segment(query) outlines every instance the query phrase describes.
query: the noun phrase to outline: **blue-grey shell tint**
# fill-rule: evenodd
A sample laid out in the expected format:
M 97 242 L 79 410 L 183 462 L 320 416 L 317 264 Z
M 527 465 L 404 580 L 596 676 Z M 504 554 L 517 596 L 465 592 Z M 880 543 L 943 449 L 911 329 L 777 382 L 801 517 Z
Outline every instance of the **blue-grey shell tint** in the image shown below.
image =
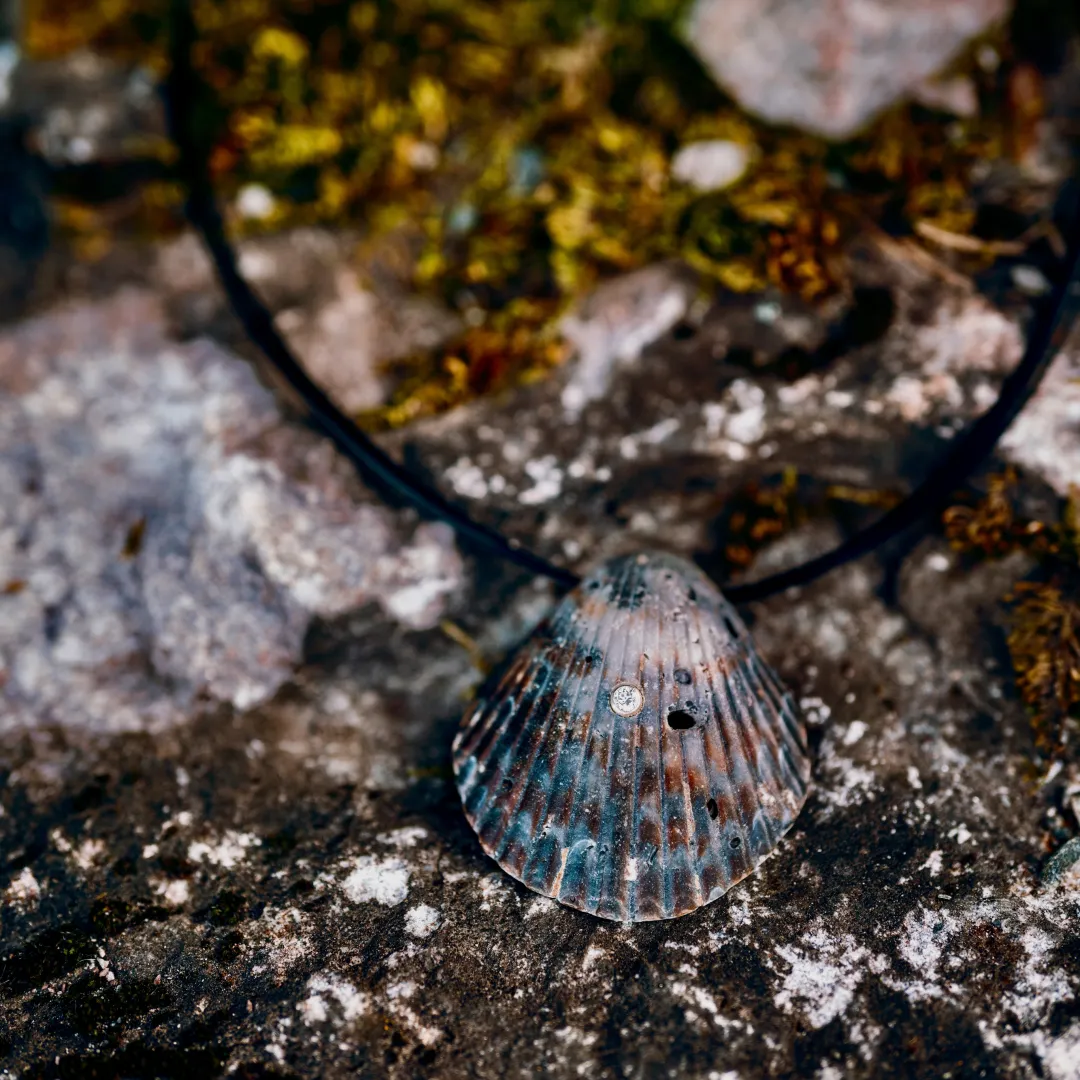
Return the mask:
M 603 565 L 570 593 L 524 646 L 494 690 L 477 701 L 465 718 L 454 745 L 454 768 L 466 815 L 486 852 L 506 871 L 535 891 L 574 908 L 621 922 L 679 917 L 715 899 L 748 874 L 774 849 L 805 803 L 810 770 L 804 725 L 790 696 L 758 654 L 743 622 L 713 584 L 690 562 L 664 553 L 620 557 Z

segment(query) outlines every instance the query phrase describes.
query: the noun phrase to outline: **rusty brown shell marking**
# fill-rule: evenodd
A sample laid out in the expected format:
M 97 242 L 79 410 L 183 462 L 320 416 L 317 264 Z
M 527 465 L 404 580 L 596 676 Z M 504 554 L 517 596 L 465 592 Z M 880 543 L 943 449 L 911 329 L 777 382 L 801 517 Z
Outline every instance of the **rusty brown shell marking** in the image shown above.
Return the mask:
M 454 768 L 466 815 L 486 852 L 506 871 L 537 892 L 594 915 L 623 922 L 679 917 L 715 899 L 748 874 L 774 849 L 805 803 L 810 772 L 805 730 L 793 701 L 760 656 L 736 611 L 695 565 L 669 554 L 622 556 L 603 565 L 567 595 L 519 653 L 493 692 L 479 699 L 466 716 L 454 744 Z

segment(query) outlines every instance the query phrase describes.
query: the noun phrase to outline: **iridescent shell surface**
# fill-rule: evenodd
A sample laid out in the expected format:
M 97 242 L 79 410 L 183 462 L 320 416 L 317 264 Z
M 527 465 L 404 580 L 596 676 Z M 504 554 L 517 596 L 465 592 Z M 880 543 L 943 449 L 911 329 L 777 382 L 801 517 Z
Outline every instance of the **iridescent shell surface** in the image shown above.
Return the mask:
M 604 564 L 566 597 L 517 655 L 495 689 L 477 701 L 465 718 L 454 745 L 454 768 L 465 811 L 484 849 L 503 869 L 535 891 L 576 909 L 621 922 L 676 918 L 714 900 L 749 873 L 775 848 L 805 802 L 810 769 L 804 726 L 791 698 L 761 658 L 737 612 L 695 566 L 676 556 L 652 553 L 621 557 Z

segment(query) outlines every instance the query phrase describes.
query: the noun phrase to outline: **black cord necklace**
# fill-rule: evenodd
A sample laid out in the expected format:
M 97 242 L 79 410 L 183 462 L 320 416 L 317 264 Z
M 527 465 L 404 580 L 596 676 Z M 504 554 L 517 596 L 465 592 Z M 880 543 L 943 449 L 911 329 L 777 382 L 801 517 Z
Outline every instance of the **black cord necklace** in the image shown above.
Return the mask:
M 623 922 L 680 916 L 716 898 L 751 871 L 773 850 L 806 801 L 810 769 L 804 726 L 792 699 L 758 654 L 734 604 L 758 600 L 809 582 L 876 549 L 938 509 L 992 449 L 1038 385 L 1080 310 L 1080 229 L 1073 229 L 1064 270 L 1031 326 L 1024 354 L 991 407 L 954 440 L 936 468 L 903 501 L 831 551 L 774 575 L 721 592 L 696 566 L 674 555 L 651 552 L 611 559 L 584 580 L 480 522 L 396 462 L 354 424 L 311 379 L 275 328 L 272 316 L 240 273 L 192 127 L 190 111 L 199 87 L 190 59 L 196 31 L 187 0 L 174 0 L 167 113 L 188 195 L 187 214 L 210 253 L 226 294 L 245 331 L 306 407 L 311 424 L 334 443 L 376 492 L 451 525 L 466 542 L 571 590 L 521 650 L 497 686 L 476 701 L 454 742 L 454 767 L 466 814 L 487 853 L 528 887 L 573 907 Z

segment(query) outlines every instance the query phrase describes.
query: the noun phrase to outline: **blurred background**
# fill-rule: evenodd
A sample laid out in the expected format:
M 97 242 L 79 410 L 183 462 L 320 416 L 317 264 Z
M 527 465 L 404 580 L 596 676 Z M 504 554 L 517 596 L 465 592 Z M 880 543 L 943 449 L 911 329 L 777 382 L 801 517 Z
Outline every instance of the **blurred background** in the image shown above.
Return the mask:
M 1045 87 L 1065 63 L 1075 31 L 1075 8 L 1058 0 L 923 2 L 906 11 L 869 0 L 834 12 L 825 4 L 691 4 L 686 0 L 557 0 L 489 5 L 426 2 L 196 3 L 197 61 L 206 91 L 191 104 L 216 183 L 238 238 L 328 230 L 355 243 L 336 275 L 357 320 L 368 294 L 408 295 L 418 325 L 383 328 L 344 357 L 294 313 L 313 367 L 374 430 L 435 413 L 493 389 L 543 377 L 575 347 L 559 318 L 602 280 L 663 260 L 679 259 L 699 275 L 702 288 L 755 294 L 771 288 L 819 304 L 851 288 L 842 253 L 852 237 L 872 229 L 907 238 L 997 292 L 1037 290 L 1035 270 L 1051 242 L 1046 217 L 1054 185 L 1069 168 L 1068 132 L 1047 119 L 1067 106 Z M 5 148 L 4 297 L 9 309 L 49 293 L 138 277 L 139 244 L 167 240 L 180 230 L 182 194 L 173 179 L 157 86 L 164 70 L 167 5 L 155 1 L 97 4 L 4 0 L 0 93 Z M 862 334 L 883 317 L 869 305 Z

